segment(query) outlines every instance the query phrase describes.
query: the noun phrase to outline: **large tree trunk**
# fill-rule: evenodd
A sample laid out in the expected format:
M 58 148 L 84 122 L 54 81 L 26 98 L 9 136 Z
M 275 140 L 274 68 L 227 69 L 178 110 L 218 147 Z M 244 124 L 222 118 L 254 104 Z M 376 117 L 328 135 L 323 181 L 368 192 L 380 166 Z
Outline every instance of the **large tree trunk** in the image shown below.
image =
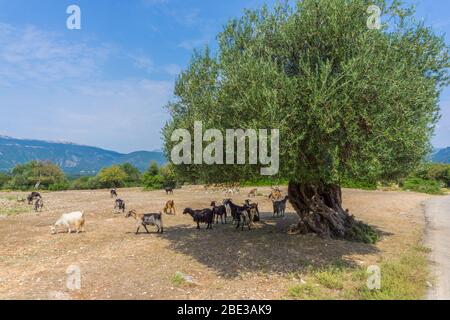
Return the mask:
M 288 192 L 290 201 L 300 218 L 297 226 L 292 229 L 303 234 L 314 233 L 324 237 L 338 239 L 352 239 L 354 235 L 354 227 L 359 224 L 350 213 L 342 208 L 342 196 L 341 189 L 338 185 L 315 184 L 307 184 L 290 182 Z

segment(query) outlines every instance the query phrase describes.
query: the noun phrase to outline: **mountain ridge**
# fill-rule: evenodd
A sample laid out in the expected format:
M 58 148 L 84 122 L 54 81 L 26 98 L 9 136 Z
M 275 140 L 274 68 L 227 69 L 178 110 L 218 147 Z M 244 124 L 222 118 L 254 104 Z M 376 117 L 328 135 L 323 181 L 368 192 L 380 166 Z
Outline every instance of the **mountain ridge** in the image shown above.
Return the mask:
M 159 151 L 146 151 L 142 150 L 133 152 L 127 154 L 92 146 L 83 145 L 65 141 L 52 141 L 16 138 L 0 135 L 0 171 L 9 171 L 17 165 L 25 163 L 33 160 L 48 161 L 58 164 L 65 173 L 70 174 L 92 175 L 95 174 L 104 167 L 128 162 L 132 164 L 142 171 L 146 170 L 151 161 L 156 161 L 160 166 L 166 163 L 163 153 Z

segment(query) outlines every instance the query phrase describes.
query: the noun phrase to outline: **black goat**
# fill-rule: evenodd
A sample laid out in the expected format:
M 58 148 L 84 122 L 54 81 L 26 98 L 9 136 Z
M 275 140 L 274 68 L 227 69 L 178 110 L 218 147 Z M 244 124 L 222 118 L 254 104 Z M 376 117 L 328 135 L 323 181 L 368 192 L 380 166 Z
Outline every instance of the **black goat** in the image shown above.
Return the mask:
M 44 204 L 42 198 L 41 199 L 40 197 L 36 199 L 34 206 L 34 211 L 38 212 L 43 210 Z
M 126 209 L 126 205 L 124 200 L 120 199 L 116 199 L 115 203 L 114 210 L 122 211 L 124 213 Z
M 167 195 L 172 194 L 173 196 L 174 190 L 173 192 L 173 188 L 169 187 L 166 187 L 165 190 Z
M 217 225 L 218 223 L 219 217 L 220 215 L 221 222 L 222 224 L 227 223 L 227 211 L 224 205 L 217 206 L 217 204 L 214 200 L 211 204 L 212 210 L 215 217 L 216 223 Z M 225 216 L 225 220 L 224 218 Z
M 227 210 L 231 211 L 231 214 L 233 218 L 233 221 L 237 223 L 236 229 L 238 229 L 241 225 L 241 229 L 242 231 L 244 227 L 247 223 L 247 225 L 250 231 L 251 230 L 251 226 L 254 218 L 253 214 L 255 211 L 252 207 L 247 205 L 241 206 L 239 206 L 233 203 L 230 199 L 226 199 L 223 203 L 225 207 L 229 207 L 228 208 Z
M 116 189 L 112 189 L 111 188 L 110 193 L 111 198 L 117 197 L 116 198 L 118 197 L 118 193 L 117 193 Z
M 284 199 L 278 201 L 274 201 L 273 204 L 273 208 L 274 212 L 273 216 L 275 217 L 276 214 L 277 218 L 279 216 L 285 216 L 286 205 L 289 198 L 287 195 Z
M 36 192 L 32 192 L 31 194 L 27 196 L 27 200 L 29 205 L 33 205 L 32 204 L 35 199 L 42 198 L 40 194 L 41 193 Z
M 183 214 L 189 214 L 197 224 L 197 229 L 200 229 L 200 223 L 204 223 L 207 224 L 207 230 L 209 229 L 213 229 L 212 225 L 214 221 L 214 215 L 212 209 L 194 210 L 190 208 L 186 208 L 183 212 Z

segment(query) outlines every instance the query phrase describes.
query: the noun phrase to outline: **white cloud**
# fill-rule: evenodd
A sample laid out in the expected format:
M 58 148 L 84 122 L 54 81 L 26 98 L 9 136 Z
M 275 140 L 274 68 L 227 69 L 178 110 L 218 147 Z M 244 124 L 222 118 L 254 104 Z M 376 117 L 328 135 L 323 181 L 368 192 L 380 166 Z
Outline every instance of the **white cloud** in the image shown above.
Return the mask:
M 168 75 L 172 76 L 176 76 L 180 74 L 182 70 L 182 68 L 178 65 L 174 64 L 170 64 L 165 66 L 164 65 L 163 69 Z
M 160 130 L 169 117 L 163 106 L 170 100 L 173 90 L 173 81 L 152 81 L 150 73 L 160 71 L 169 74 L 174 73 L 179 69 L 174 65 L 155 67 L 151 58 L 141 53 L 131 55 L 118 47 L 98 44 L 92 45 L 87 41 L 72 44 L 60 34 L 47 32 L 31 26 L 20 28 L 5 24 L 0 24 L 0 110 L 14 120 L 2 124 L 2 133 L 15 136 L 49 140 L 68 140 L 82 144 L 98 146 L 120 151 L 127 152 L 143 149 L 157 149 L 161 147 Z M 129 66 L 134 66 L 146 70 L 149 74 L 144 78 L 129 78 L 121 80 L 106 79 L 108 75 L 106 67 L 115 58 Z
M 0 83 L 6 84 L 21 81 L 32 81 L 36 83 L 45 83 L 63 80 L 88 78 L 99 71 L 103 62 L 111 55 L 112 48 L 107 46 L 91 46 L 84 42 L 79 42 L 73 43 L 66 40 L 59 34 L 44 31 L 32 26 L 18 28 L 5 24 L 0 24 Z
M 210 37 L 207 35 L 202 36 L 204 37 L 193 39 L 187 39 L 181 42 L 178 46 L 189 51 L 191 51 L 196 48 L 198 48 L 204 46 L 208 44 L 210 40 Z
M 145 55 L 141 54 L 137 54 L 139 55 L 130 55 L 130 57 L 134 64 L 134 66 L 147 72 L 150 73 L 154 71 L 154 64 L 153 60 L 149 57 Z

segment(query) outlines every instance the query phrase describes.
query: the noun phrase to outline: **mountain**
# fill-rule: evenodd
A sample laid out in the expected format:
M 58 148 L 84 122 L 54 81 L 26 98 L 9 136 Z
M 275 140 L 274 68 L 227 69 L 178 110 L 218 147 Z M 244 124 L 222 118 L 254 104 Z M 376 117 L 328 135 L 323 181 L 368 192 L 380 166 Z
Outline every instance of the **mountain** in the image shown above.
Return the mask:
M 19 139 L 4 136 L 0 136 L 0 171 L 8 171 L 13 168 L 18 164 L 26 163 L 33 160 L 50 161 L 59 165 L 63 171 L 69 174 L 75 174 L 90 175 L 95 174 L 104 167 L 129 162 L 138 168 L 143 171 L 148 168 L 151 161 L 155 161 L 161 165 L 166 163 L 163 153 L 159 151 L 139 151 L 128 154 L 124 154 L 95 147 L 80 145 L 68 142 L 59 142 Z
M 446 163 L 450 164 L 450 147 L 446 148 L 445 148 L 437 150 L 432 156 L 432 161 L 436 163 Z

